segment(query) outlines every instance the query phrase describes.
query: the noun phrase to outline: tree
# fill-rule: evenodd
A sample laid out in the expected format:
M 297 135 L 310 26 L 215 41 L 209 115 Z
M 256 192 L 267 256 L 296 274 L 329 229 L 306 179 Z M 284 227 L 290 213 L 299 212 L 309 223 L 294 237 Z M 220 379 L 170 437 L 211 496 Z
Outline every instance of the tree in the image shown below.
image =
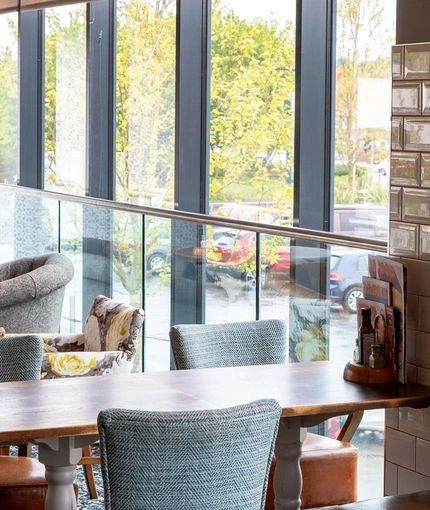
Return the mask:
M 10 33 L 10 44 L 0 48 L 0 74 L 1 78 L 0 83 L 0 181 L 4 183 L 14 183 L 18 173 L 19 122 L 18 121 L 18 71 L 17 48 L 17 28 L 12 16 L 8 21 Z
M 386 138 L 387 134 L 376 131 L 371 133 L 358 126 L 358 88 L 359 78 L 389 78 L 391 74 L 390 60 L 387 56 L 393 40 L 394 30 L 387 21 L 387 15 L 383 2 L 376 2 L 372 0 L 339 0 L 337 10 L 337 66 L 336 107 L 336 130 L 335 151 L 343 167 L 347 170 L 349 185 L 355 192 L 355 172 L 359 150 L 364 141 L 369 137 L 375 137 Z M 388 148 L 385 155 L 388 156 Z
M 267 165 L 269 155 L 281 149 L 292 155 L 293 141 L 294 62 L 295 51 L 293 30 L 290 23 L 281 24 L 275 21 L 268 22 L 258 19 L 248 22 L 240 18 L 216 1 L 213 6 L 212 19 L 211 123 L 210 136 L 211 151 L 210 170 L 211 177 L 210 192 L 211 200 L 218 199 L 234 184 L 251 184 L 254 191 L 254 202 L 263 200 L 271 188 L 286 191 L 287 167 L 282 165 Z

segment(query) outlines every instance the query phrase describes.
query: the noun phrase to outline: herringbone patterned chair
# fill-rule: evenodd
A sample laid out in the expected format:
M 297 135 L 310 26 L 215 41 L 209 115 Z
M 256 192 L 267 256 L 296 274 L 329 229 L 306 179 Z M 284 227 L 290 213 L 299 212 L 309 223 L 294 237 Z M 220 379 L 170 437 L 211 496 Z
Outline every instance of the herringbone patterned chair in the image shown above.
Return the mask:
M 281 408 L 275 400 L 265 399 L 238 406 L 224 409 L 187 411 L 156 412 L 116 409 L 100 412 L 98 420 L 103 478 L 105 493 L 105 506 L 107 510 L 210 510 L 263 510 L 269 470 L 280 418 Z

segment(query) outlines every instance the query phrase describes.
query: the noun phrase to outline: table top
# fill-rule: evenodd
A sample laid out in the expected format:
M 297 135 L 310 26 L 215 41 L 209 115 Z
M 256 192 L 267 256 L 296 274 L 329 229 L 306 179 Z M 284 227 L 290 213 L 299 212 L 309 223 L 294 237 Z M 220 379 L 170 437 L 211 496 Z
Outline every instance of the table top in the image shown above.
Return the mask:
M 114 407 L 147 410 L 177 410 L 208 409 L 232 406 L 262 398 L 274 398 L 281 404 L 283 417 L 349 414 L 358 410 L 403 407 L 430 407 L 430 387 L 410 383 L 403 385 L 397 383 L 372 385 L 357 384 L 343 380 L 343 365 L 328 361 L 292 364 L 159 372 L 124 375 L 0 383 L 0 399 L 3 411 L 0 423 L 0 441 L 95 434 L 97 433 L 97 414 L 104 409 Z

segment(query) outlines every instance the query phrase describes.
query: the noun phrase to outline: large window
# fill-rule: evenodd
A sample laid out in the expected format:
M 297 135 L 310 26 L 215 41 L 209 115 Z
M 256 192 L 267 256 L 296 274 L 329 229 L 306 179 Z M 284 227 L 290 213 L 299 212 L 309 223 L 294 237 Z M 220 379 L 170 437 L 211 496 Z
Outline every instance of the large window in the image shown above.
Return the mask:
M 117 7 L 116 103 L 116 200 L 148 205 L 172 207 L 173 201 L 175 113 L 175 66 L 176 0 L 157 1 L 153 0 L 119 0 Z
M 85 195 L 86 101 L 86 3 L 45 10 L 45 124 L 44 153 L 45 189 L 80 195 Z
M 10 184 L 16 184 L 18 178 L 19 156 L 19 135 L 18 104 L 18 50 L 17 27 L 17 14 L 0 16 L 0 182 Z
M 214 0 L 212 7 L 211 54 L 210 176 L 210 192 L 211 212 L 242 219 L 269 222 L 280 220 L 287 221 L 292 216 L 293 183 L 292 179 L 294 128 L 295 32 L 294 28 L 295 12 L 295 2 L 264 2 L 233 0 Z M 229 205 L 239 202 L 253 206 L 232 209 Z
M 334 204 L 369 204 L 369 211 L 377 211 L 370 206 L 381 205 L 381 210 L 375 213 L 375 223 L 380 223 L 381 214 L 385 214 L 385 224 L 388 225 L 388 206 L 391 89 L 391 47 L 395 39 L 395 12 L 396 2 L 392 0 L 337 0 L 336 77 L 336 102 Z

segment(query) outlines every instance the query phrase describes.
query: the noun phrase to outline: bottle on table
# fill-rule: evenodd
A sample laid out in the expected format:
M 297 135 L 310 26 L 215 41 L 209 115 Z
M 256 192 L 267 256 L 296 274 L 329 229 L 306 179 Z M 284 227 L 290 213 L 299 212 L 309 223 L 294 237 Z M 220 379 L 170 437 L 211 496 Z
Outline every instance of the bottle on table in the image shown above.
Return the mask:
M 361 325 L 359 329 L 360 362 L 360 364 L 365 365 L 369 365 L 369 360 L 371 352 L 371 347 L 375 340 L 375 332 L 373 327 L 371 323 L 371 308 L 361 308 Z
M 381 369 L 385 367 L 384 347 L 383 344 L 377 343 L 375 343 L 371 345 L 371 353 L 369 359 L 369 366 L 374 369 Z

